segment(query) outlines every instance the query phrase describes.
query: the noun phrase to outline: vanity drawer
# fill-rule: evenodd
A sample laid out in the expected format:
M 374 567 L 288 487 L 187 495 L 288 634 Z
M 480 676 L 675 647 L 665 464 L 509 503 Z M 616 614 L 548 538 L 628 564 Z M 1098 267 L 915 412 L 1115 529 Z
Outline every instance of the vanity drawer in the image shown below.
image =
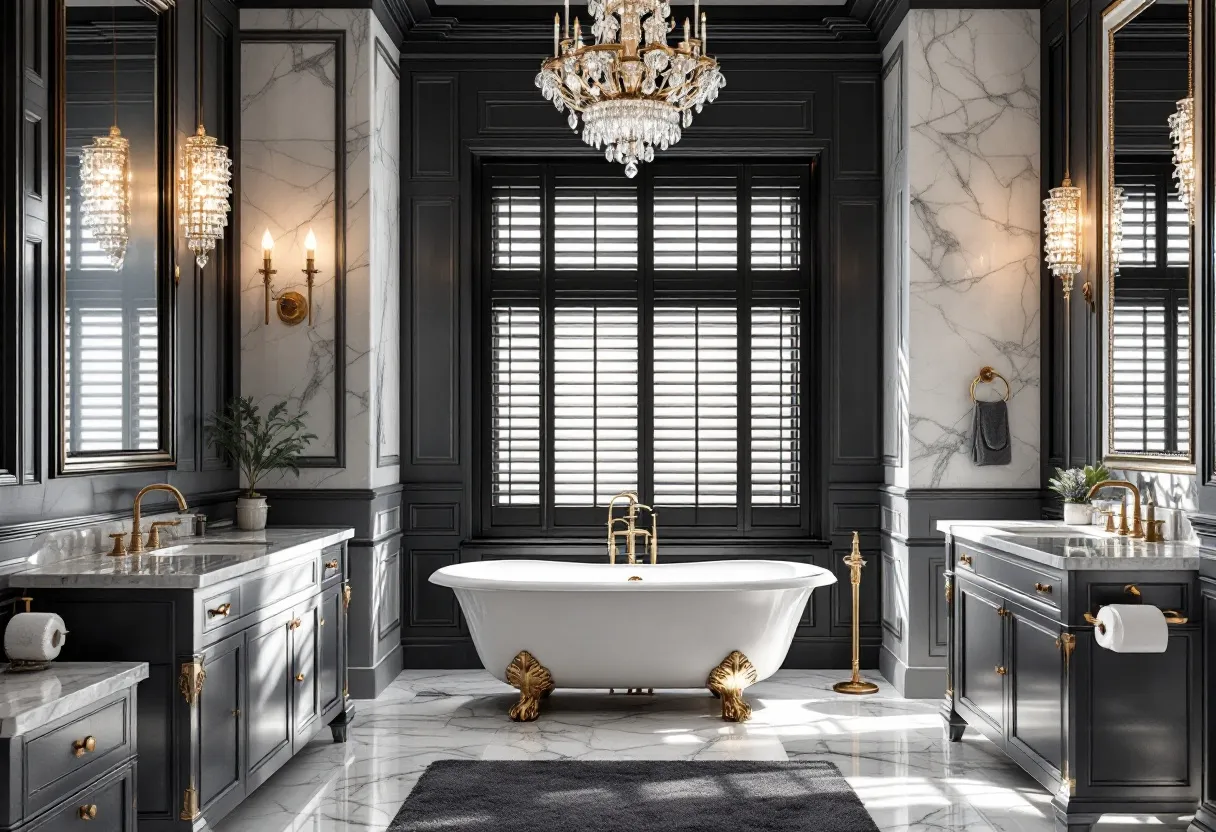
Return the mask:
M 313 558 L 285 569 L 245 583 L 241 588 L 240 593 L 243 613 L 250 613 L 312 587 L 319 586 L 320 560 Z
M 240 587 L 236 586 L 206 598 L 199 602 L 199 613 L 203 632 L 209 631 L 237 618 L 242 614 L 240 592 Z
M 345 561 L 346 547 L 339 545 L 326 548 L 320 553 L 320 568 L 321 580 L 324 585 L 334 579 L 341 579 L 346 572 Z
M 85 782 L 134 752 L 128 732 L 130 700 L 123 698 L 77 718 L 26 743 L 24 753 L 27 778 L 27 816 L 65 794 L 63 780 L 68 779 L 77 784 Z
M 1087 625 L 1082 616 L 1087 612 L 1096 614 L 1100 607 L 1112 604 L 1130 604 L 1141 603 L 1153 605 L 1163 610 L 1173 610 L 1188 618 L 1188 623 L 1195 623 L 1201 607 L 1194 601 L 1197 597 L 1197 588 L 1194 582 L 1184 580 L 1160 581 L 1130 580 L 1126 578 L 1120 579 L 1108 579 L 1088 582 L 1082 593 L 1083 604 L 1070 623 L 1081 626 Z M 1131 586 L 1140 592 L 1139 596 L 1130 590 Z
M 1061 605 L 1061 595 L 1064 590 L 1063 575 L 1058 572 L 1036 564 L 1006 558 L 992 554 L 958 547 L 955 567 L 962 575 L 971 572 L 999 585 L 1005 590 L 1036 600 L 1058 611 Z
M 134 810 L 135 768 L 132 764 L 77 794 L 39 820 L 27 827 L 30 832 L 108 832 L 134 832 Z

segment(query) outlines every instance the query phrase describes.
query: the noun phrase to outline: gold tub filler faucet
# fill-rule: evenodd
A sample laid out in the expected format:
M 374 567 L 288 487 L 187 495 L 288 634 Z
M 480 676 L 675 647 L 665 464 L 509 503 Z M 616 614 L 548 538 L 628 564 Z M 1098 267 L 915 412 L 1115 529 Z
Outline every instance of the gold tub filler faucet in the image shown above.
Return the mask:
M 632 565 L 637 563 L 637 541 L 639 537 L 643 542 L 643 547 L 649 549 L 649 559 L 651 564 L 656 564 L 658 540 L 657 525 L 657 513 L 652 507 L 639 503 L 637 492 L 627 491 L 614 496 L 610 502 L 608 510 L 607 533 L 608 559 L 610 564 L 615 564 L 618 551 L 618 540 L 624 537 L 628 564 Z M 652 526 L 651 530 L 637 529 L 637 515 L 640 508 L 650 513 Z M 628 501 L 625 516 L 614 516 L 615 507 L 618 501 Z

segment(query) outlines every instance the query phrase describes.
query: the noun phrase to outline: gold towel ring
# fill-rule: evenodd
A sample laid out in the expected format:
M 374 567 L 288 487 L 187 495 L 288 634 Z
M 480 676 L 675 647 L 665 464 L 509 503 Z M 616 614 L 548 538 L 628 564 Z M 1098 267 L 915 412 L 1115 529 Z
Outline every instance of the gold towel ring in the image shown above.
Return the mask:
M 993 368 L 989 366 L 981 367 L 980 373 L 972 380 L 970 388 L 970 397 L 973 402 L 976 401 L 975 392 L 977 385 L 981 383 L 993 383 L 995 379 L 1000 379 L 1004 384 L 1006 389 L 1003 398 L 1004 401 L 1009 401 L 1011 390 L 1008 380 Z

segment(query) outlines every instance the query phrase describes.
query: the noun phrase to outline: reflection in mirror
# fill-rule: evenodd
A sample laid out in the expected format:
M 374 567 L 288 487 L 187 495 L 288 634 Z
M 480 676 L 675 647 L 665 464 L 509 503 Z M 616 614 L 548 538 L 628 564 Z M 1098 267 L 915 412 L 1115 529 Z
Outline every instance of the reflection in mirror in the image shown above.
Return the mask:
M 158 153 L 158 15 L 133 0 L 66 0 L 64 101 L 65 125 L 62 323 L 62 434 L 66 461 L 85 456 L 154 452 L 164 447 L 161 431 L 158 271 L 158 230 L 160 226 L 160 161 Z
M 1191 286 L 1189 217 L 1175 180 L 1170 120 L 1180 100 L 1189 96 L 1189 9 L 1185 0 L 1127 0 L 1106 10 L 1107 52 L 1104 63 L 1107 120 L 1105 274 L 1109 347 L 1107 358 L 1107 461 L 1128 467 L 1155 459 L 1185 464 L 1191 460 Z

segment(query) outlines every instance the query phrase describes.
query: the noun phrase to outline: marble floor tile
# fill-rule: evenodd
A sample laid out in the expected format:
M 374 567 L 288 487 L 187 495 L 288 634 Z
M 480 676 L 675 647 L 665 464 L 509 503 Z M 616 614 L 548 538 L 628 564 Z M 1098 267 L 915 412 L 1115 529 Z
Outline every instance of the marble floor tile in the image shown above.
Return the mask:
M 969 730 L 961 743 L 944 742 L 936 701 L 904 700 L 879 677 L 880 694 L 862 698 L 841 696 L 830 691 L 841 672 L 784 671 L 747 691 L 754 718 L 744 725 L 724 724 L 718 717 L 718 703 L 703 690 L 663 691 L 654 696 L 611 695 L 596 691 L 557 691 L 545 704 L 538 722 L 511 724 L 505 713 L 518 694 L 483 671 L 406 671 L 376 701 L 359 701 L 347 744 L 333 744 L 326 730 L 217 826 L 217 832 L 383 832 L 429 763 L 441 759 L 502 760 L 551 759 L 828 760 L 840 768 L 883 832 L 1051 832 L 1050 795 L 988 742 Z M 1106 817 L 1095 832 L 1172 832 L 1185 829 L 1184 819 Z

